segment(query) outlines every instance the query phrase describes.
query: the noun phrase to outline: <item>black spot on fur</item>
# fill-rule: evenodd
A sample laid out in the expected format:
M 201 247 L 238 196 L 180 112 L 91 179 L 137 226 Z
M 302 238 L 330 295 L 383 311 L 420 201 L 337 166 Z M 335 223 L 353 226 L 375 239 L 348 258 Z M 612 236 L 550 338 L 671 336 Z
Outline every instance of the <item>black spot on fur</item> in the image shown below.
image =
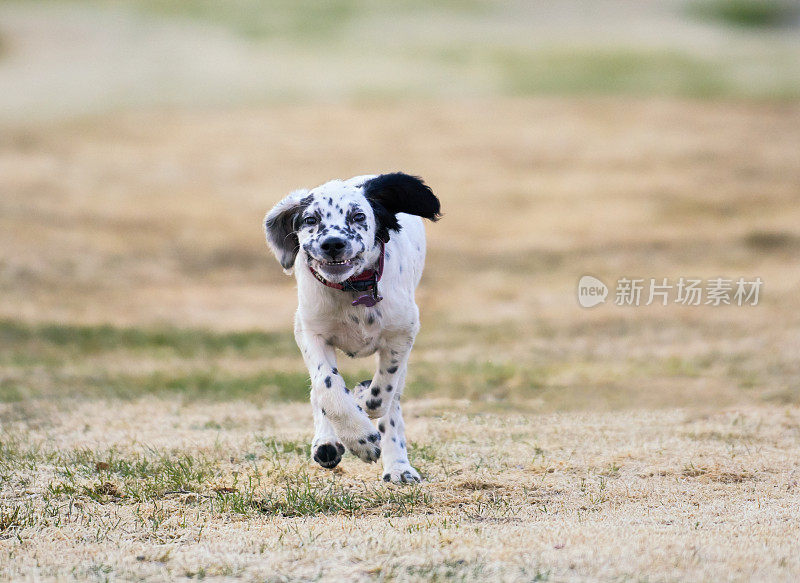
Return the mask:
M 377 433 L 372 433 L 368 438 L 369 441 L 373 443 L 374 443 L 380 440 L 380 435 Z
M 390 419 L 390 424 L 393 428 L 395 426 L 395 422 L 394 419 Z
M 371 314 L 369 314 L 367 318 L 367 323 L 368 325 L 372 325 L 375 321 L 375 319 L 373 315 Z
M 340 443 L 337 442 L 336 444 L 336 448 L 339 453 L 340 454 L 344 454 L 345 450 L 344 446 Z
M 391 440 L 396 443 L 397 442 L 396 437 L 392 437 Z
M 332 372 L 334 375 L 338 375 L 339 373 L 338 369 L 335 367 L 333 367 L 332 370 Z
M 375 396 L 379 395 L 381 390 L 379 386 L 376 386 L 371 389 L 371 392 L 374 397 Z
M 385 431 L 385 427 L 383 423 L 380 423 L 378 426 L 379 431 L 380 433 L 384 433 Z
M 366 440 L 362 439 L 359 439 L 359 443 L 363 445 L 366 444 Z
M 325 378 L 324 382 L 327 388 L 331 388 L 332 382 L 331 384 L 331 379 L 329 376 Z
M 369 409 L 373 410 L 376 409 L 381 406 L 382 402 L 382 399 L 378 398 L 376 399 L 370 399 L 366 401 L 366 405 Z
M 391 392 L 393 388 L 393 387 L 390 383 L 388 386 L 387 384 L 386 390 L 387 392 Z
M 388 367 L 387 371 L 389 374 L 393 374 L 397 372 L 398 368 L 397 366 L 393 366 L 389 368 Z
M 388 473 L 387 473 L 383 475 L 383 481 L 386 482 L 390 482 L 391 478 L 390 474 Z
M 356 324 L 360 323 L 358 317 L 354 315 L 350 315 L 350 320 Z
M 323 408 L 321 408 L 321 413 L 322 411 L 323 416 L 326 416 L 326 410 Z

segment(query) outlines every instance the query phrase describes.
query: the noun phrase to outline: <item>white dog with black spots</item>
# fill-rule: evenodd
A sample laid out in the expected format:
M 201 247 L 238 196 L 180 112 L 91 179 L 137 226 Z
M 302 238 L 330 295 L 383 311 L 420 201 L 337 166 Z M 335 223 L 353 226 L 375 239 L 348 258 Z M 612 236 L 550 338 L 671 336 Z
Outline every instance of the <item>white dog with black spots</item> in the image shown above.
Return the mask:
M 419 311 L 414 299 L 425 261 L 425 229 L 420 217 L 435 221 L 440 217 L 440 202 L 423 180 L 400 172 L 331 181 L 312 189 L 292 192 L 266 215 L 264 225 L 267 242 L 286 272 L 296 276 L 299 302 L 295 320 L 295 337 L 311 377 L 311 400 L 315 429 L 312 447 L 313 459 L 324 468 L 335 468 L 346 449 L 369 464 L 383 458 L 383 480 L 398 483 L 420 482 L 420 475 L 409 463 L 400 399 L 404 388 L 408 360 L 419 326 Z M 377 367 L 373 378 L 357 385 L 351 393 L 337 368 L 336 348 L 351 357 L 364 357 L 377 353 Z M 370 419 L 377 419 L 377 430 Z

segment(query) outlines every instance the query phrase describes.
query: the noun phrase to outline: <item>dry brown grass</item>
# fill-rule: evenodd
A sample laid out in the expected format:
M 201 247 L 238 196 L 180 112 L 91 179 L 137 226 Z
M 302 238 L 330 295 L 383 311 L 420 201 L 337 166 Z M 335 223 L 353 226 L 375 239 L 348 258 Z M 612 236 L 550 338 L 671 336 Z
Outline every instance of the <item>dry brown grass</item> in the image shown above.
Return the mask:
M 0 567 L 5 577 L 66 579 L 219 577 L 264 578 L 504 579 L 795 580 L 800 572 L 794 547 L 798 538 L 798 300 L 800 232 L 800 110 L 799 106 L 650 100 L 541 100 L 291 107 L 229 111 L 161 111 L 5 130 L 0 137 L 0 318 L 0 393 L 3 397 Z M 265 210 L 288 191 L 336 177 L 398 169 L 422 174 L 442 198 L 445 219 L 429 229 L 429 263 L 419 295 L 424 326 L 412 359 L 408 407 L 412 458 L 429 480 L 419 488 L 401 489 L 378 482 L 378 471 L 348 458 L 333 476 L 309 465 L 306 447 L 311 428 L 306 405 L 265 402 L 268 397 L 295 399 L 302 390 L 302 364 L 288 343 L 295 293 L 262 243 L 260 221 Z M 577 279 L 588 272 L 612 284 L 619 277 L 760 277 L 766 282 L 759 307 L 579 308 L 575 296 Z M 275 337 L 246 333 L 244 346 L 226 330 L 275 331 Z M 344 365 L 355 380 L 367 364 Z M 103 322 L 127 329 L 82 329 Z
M 77 403 L 68 409 L 44 405 L 29 409 L 26 421 L 7 424 L 5 436 L 14 435 L 13 447 L 4 450 L 0 565 L 2 577 L 159 580 L 222 576 L 250 580 L 348 579 L 353 580 L 675 580 L 792 581 L 800 570 L 795 547 L 800 526 L 798 472 L 800 413 L 797 408 L 759 407 L 729 409 L 702 416 L 683 410 L 538 415 L 457 413 L 464 405 L 455 401 L 415 401 L 407 407 L 410 434 L 415 436 L 414 459 L 427 481 L 421 486 L 406 488 L 379 483 L 379 469 L 348 457 L 334 473 L 310 466 L 305 445 L 310 437 L 305 405 L 190 404 L 150 398 L 115 407 L 112 414 L 102 402 Z M 155 460 L 147 476 L 130 469 L 141 460 Z M 182 473 L 175 469 L 189 460 L 192 470 Z M 9 519 L 10 507 L 21 511 Z

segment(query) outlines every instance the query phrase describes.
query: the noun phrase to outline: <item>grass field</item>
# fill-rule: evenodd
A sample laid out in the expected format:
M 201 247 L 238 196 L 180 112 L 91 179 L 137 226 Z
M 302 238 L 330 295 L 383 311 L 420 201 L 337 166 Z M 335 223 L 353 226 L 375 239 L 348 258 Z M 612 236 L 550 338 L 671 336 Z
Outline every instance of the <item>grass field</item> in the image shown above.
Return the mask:
M 797 361 L 798 209 L 800 110 L 796 106 L 672 101 L 528 100 L 455 105 L 290 107 L 221 113 L 146 113 L 17 130 L 3 137 L 2 210 L 0 355 L 2 414 L 1 570 L 6 577 L 177 579 L 188 577 L 282 578 L 579 580 L 584 579 L 793 580 L 800 569 L 793 546 L 800 531 L 798 475 L 800 378 Z M 427 480 L 420 487 L 400 488 L 380 483 L 377 469 L 347 457 L 334 474 L 318 469 L 307 459 L 311 425 L 305 400 L 307 378 L 290 335 L 295 290 L 263 247 L 259 223 L 264 210 L 290 189 L 336 176 L 399 168 L 423 174 L 441 196 L 446 218 L 429 230 L 429 265 L 419 294 L 424 326 L 412 358 L 406 406 L 412 459 Z M 612 285 L 618 277 L 760 277 L 766 282 L 758 306 L 578 307 L 576 281 L 587 272 Z M 341 363 L 350 384 L 368 375 L 369 362 Z
M 800 419 L 797 409 L 773 406 L 741 407 L 705 414 L 677 409 L 606 413 L 589 412 L 528 415 L 517 413 L 463 413 L 465 403 L 451 400 L 414 400 L 406 407 L 412 459 L 427 480 L 420 486 L 399 487 L 379 482 L 379 470 L 348 458 L 334 473 L 309 465 L 307 405 L 244 403 L 238 400 L 210 403 L 178 398 L 147 398 L 130 401 L 78 401 L 62 406 L 41 402 L 15 414 L 5 411 L 1 473 L 4 491 L 0 515 L 4 577 L 153 580 L 228 577 L 250 580 L 350 579 L 355 580 L 736 580 L 792 581 L 800 568 L 795 550 L 800 492 L 796 465 Z
M 281 2 L 114 1 L 0 3 L 0 580 L 484 581 L 796 581 L 800 576 L 800 295 L 800 76 L 795 5 L 779 1 L 594 3 L 494 2 Z M 320 469 L 308 457 L 312 431 L 306 373 L 291 333 L 296 289 L 267 251 L 260 224 L 266 210 L 290 191 L 340 177 L 399 170 L 422 175 L 440 197 L 445 218 L 428 228 L 428 263 L 418 295 L 422 319 L 404 398 L 410 460 L 425 478 L 417 487 L 382 483 L 379 469 L 347 455 L 334 472 Z M 621 278 L 763 279 L 758 306 L 615 305 L 615 284 Z M 577 303 L 577 280 L 588 273 L 612 288 L 606 303 L 587 310 Z M 342 359 L 338 365 L 350 386 L 371 375 L 372 361 Z

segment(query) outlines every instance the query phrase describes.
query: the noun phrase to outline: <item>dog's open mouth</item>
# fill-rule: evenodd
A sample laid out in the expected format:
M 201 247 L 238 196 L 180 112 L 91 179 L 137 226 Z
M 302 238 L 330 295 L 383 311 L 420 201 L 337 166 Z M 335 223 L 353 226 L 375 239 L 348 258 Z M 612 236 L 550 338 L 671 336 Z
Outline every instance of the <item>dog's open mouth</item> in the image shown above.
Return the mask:
M 315 258 L 316 267 L 322 274 L 332 281 L 338 282 L 344 279 L 349 275 L 360 258 L 360 254 L 348 259 L 332 261 L 322 261 Z

